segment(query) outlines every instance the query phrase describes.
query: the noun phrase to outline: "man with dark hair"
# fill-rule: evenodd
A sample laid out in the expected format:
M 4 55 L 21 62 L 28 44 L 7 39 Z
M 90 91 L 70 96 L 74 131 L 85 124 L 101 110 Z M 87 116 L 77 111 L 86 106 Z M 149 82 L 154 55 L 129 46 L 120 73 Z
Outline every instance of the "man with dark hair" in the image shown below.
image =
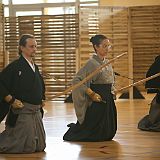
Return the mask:
M 28 153 L 39 152 L 44 150 L 46 145 L 45 142 L 45 133 L 42 120 L 43 114 L 43 110 L 42 108 L 43 104 L 45 89 L 44 82 L 39 72 L 38 66 L 34 63 L 32 58 L 35 54 L 37 49 L 37 44 L 35 39 L 33 35 L 25 34 L 20 37 L 19 43 L 19 53 L 20 57 L 16 60 L 11 63 L 5 68 L 2 71 L 0 75 L 0 99 L 1 101 L 0 108 L 3 112 L 0 115 L 1 122 L 7 113 L 5 130 L 0 134 L 0 153 Z

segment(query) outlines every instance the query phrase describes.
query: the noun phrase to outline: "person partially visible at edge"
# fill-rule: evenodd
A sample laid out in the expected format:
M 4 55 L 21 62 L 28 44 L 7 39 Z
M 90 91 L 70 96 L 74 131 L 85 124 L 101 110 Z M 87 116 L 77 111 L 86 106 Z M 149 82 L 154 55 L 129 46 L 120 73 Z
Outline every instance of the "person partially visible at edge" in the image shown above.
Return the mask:
M 156 94 L 151 102 L 149 112 L 149 114 L 145 115 L 138 123 L 138 128 L 141 130 L 145 131 L 160 132 L 160 76 L 158 77 L 157 77 L 148 81 L 145 84 L 145 88 L 149 91 L 147 92 L 155 93 L 157 93 Z M 155 60 L 151 65 L 148 70 L 146 74 L 146 77 L 149 77 L 155 74 L 160 73 L 160 55 L 158 55 L 155 59 Z
M 0 153 L 29 153 L 45 151 L 44 150 L 46 146 L 45 139 L 45 132 L 42 120 L 43 114 L 43 110 L 42 108 L 44 104 L 43 101 L 45 98 L 45 87 L 44 82 L 41 76 L 37 65 L 33 62 L 33 58 L 35 55 L 37 48 L 37 44 L 36 40 L 34 36 L 29 34 L 25 34 L 20 37 L 19 44 L 19 58 L 16 60 L 10 63 L 7 67 L 3 69 L 0 75 L 0 98 L 1 96 L 0 110 L 5 110 L 5 112 L 1 114 L 1 122 L 7 113 L 7 116 L 5 125 L 5 129 L 0 135 Z M 8 109 L 4 109 L 5 106 Z

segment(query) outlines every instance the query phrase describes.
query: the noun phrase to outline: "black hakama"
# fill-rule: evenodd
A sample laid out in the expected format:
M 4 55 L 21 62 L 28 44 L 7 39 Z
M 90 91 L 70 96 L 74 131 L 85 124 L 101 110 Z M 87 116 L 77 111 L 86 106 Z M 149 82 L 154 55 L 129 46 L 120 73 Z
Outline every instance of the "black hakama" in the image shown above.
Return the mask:
M 105 141 L 112 140 L 112 139 L 115 135 L 117 128 L 117 115 L 116 108 L 111 91 L 111 84 L 91 84 L 91 89 L 95 92 L 99 94 L 106 103 L 102 102 L 92 102 L 91 106 L 88 106 L 83 123 L 81 125 L 78 121 L 76 124 L 72 123 L 68 125 L 69 127 L 68 131 L 64 135 L 63 139 L 67 141 Z

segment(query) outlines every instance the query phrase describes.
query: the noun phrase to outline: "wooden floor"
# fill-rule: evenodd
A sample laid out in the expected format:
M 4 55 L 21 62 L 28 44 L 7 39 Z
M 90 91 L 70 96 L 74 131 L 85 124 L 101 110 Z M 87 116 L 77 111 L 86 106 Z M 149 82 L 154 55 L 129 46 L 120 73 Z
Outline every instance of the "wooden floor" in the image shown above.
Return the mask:
M 118 130 L 116 135 L 112 141 L 100 142 L 87 142 L 75 143 L 65 142 L 61 139 L 67 128 L 68 123 L 76 121 L 76 118 L 74 113 L 73 104 L 65 104 L 62 102 L 47 102 L 46 107 L 45 106 L 46 111 L 44 119 L 44 123 L 46 131 L 47 137 L 47 146 L 45 152 L 41 153 L 27 154 L 0 154 L 0 160 L 108 160 L 106 159 L 113 160 L 160 160 L 160 132 L 147 132 L 141 131 L 137 129 L 137 123 L 142 117 L 148 113 L 149 106 L 148 105 L 153 96 L 154 95 L 150 95 L 144 100 L 116 100 L 116 104 L 118 113 Z M 2 131 L 4 127 L 4 121 L 0 126 L 0 131 Z

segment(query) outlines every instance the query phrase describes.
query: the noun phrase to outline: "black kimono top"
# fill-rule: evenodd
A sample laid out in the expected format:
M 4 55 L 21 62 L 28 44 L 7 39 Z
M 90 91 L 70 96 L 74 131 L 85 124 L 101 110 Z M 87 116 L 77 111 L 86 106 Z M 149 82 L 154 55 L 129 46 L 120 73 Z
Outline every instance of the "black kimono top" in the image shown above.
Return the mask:
M 38 105 L 42 103 L 42 99 L 45 99 L 45 87 L 44 82 L 39 72 L 38 66 L 36 64 L 35 67 L 35 73 L 29 65 L 25 58 L 22 56 L 20 56 L 20 58 L 16 60 L 11 63 L 5 68 L 2 71 L 0 75 L 0 99 L 2 99 L 6 96 L 10 94 L 15 97 L 15 98 L 20 100 L 23 102 L 25 102 L 33 104 Z
M 154 62 L 150 67 L 146 74 L 146 77 L 148 77 L 160 72 L 160 55 L 156 57 Z M 154 89 L 152 88 L 156 89 L 160 89 L 160 76 L 158 77 L 157 77 L 146 82 L 145 87 L 145 88 L 149 88 Z

